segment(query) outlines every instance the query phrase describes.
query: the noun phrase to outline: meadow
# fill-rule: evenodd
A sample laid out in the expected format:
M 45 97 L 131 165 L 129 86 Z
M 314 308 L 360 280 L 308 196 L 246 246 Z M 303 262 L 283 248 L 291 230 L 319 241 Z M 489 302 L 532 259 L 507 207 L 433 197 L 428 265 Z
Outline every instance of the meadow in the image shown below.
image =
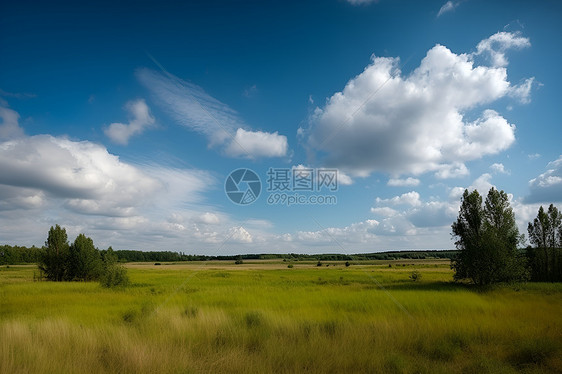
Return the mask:
M 127 263 L 131 284 L 122 289 L 106 289 L 94 282 L 56 282 L 36 281 L 37 269 L 33 265 L 0 266 L 0 373 L 293 373 L 297 372 L 318 373 L 452 373 L 545 373 L 562 372 L 562 283 L 534 283 L 504 285 L 484 290 L 453 282 L 448 260 L 423 260 L 354 262 L 347 268 L 343 262 L 326 262 L 319 266 L 314 262 L 292 262 L 290 269 L 287 262 L 277 261 L 247 261 L 239 265 L 225 261 L 150 264 L 146 263 Z M 415 269 L 423 276 L 415 283 L 409 277 Z

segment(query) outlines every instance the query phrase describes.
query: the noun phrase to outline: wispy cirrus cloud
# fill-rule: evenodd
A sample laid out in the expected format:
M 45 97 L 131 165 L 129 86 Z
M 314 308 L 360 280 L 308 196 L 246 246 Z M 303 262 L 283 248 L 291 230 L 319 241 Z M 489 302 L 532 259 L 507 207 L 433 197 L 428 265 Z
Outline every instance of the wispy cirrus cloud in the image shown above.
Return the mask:
M 177 123 L 203 135 L 207 137 L 210 147 L 221 146 L 226 156 L 251 158 L 270 157 L 281 157 L 286 155 L 288 150 L 287 137 L 279 134 L 253 130 L 243 121 L 235 110 L 205 92 L 201 87 L 183 80 L 167 72 L 162 73 L 147 69 L 139 69 L 136 73 L 138 80 L 149 90 L 164 109 Z
M 461 1 L 448 1 L 442 5 L 438 12 L 437 17 L 441 17 L 444 14 L 453 11 L 453 10 L 460 5 Z

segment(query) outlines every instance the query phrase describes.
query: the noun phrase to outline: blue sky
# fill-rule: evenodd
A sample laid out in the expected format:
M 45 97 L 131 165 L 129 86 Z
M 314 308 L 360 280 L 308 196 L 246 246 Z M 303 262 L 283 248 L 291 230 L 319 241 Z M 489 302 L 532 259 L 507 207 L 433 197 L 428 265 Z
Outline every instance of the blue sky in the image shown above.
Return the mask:
M 42 245 L 49 227 L 57 223 L 66 227 L 71 238 L 83 231 L 101 248 L 168 250 L 210 254 L 282 252 L 371 252 L 400 249 L 451 249 L 450 225 L 457 215 L 461 191 L 475 188 L 485 194 L 492 185 L 509 193 L 522 234 L 541 204 L 562 203 L 561 107 L 559 103 L 562 5 L 557 1 L 528 2 L 452 1 L 333 0 L 306 2 L 94 2 L 88 6 L 67 2 L 1 2 L 0 14 L 0 243 Z M 338 202 L 330 204 L 268 204 L 267 175 L 268 169 L 338 169 L 338 191 L 303 192 L 302 196 L 332 195 Z M 262 192 L 254 203 L 242 206 L 230 202 L 223 189 L 228 173 L 239 168 L 253 169 L 262 180 Z

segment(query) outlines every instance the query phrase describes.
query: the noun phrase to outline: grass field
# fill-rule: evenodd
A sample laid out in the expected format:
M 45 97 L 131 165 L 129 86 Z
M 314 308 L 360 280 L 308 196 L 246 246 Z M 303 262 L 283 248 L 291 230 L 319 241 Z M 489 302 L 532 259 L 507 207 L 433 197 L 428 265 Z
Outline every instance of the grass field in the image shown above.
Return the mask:
M 290 270 L 282 261 L 247 261 L 241 265 L 225 262 L 162 264 L 127 264 L 131 285 L 125 289 L 111 290 L 101 288 L 98 283 L 68 283 L 34 282 L 35 266 L 0 266 L 0 373 L 145 373 L 152 372 L 189 373 L 292 373 L 296 372 L 349 373 L 355 372 L 426 373 L 463 373 L 562 372 L 562 284 L 528 284 L 497 287 L 486 291 L 478 291 L 468 286 L 451 283 L 452 275 L 448 261 L 413 260 L 386 262 L 353 263 L 349 268 L 342 263 L 325 263 L 320 268 L 314 263 L 295 262 Z M 414 269 L 423 275 L 417 283 L 408 278 Z

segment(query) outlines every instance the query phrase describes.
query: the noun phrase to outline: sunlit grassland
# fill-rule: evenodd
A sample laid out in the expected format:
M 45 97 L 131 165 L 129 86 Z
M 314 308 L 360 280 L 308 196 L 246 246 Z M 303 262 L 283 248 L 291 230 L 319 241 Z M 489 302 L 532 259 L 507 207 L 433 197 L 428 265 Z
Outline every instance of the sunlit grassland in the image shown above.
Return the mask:
M 452 274 L 446 261 L 393 261 L 391 262 L 354 263 L 349 268 L 340 263 L 295 263 L 291 270 L 281 261 L 254 261 L 239 265 L 227 262 L 128 265 L 132 285 L 124 289 L 107 290 L 94 283 L 33 282 L 33 266 L 0 267 L 0 373 L 36 373 L 77 372 L 105 373 L 172 372 L 236 372 L 257 373 L 328 372 L 465 373 L 506 372 L 562 372 L 562 286 L 558 284 L 530 284 L 503 286 L 484 291 L 451 283 Z M 421 272 L 422 280 L 413 283 L 408 277 L 415 268 Z

